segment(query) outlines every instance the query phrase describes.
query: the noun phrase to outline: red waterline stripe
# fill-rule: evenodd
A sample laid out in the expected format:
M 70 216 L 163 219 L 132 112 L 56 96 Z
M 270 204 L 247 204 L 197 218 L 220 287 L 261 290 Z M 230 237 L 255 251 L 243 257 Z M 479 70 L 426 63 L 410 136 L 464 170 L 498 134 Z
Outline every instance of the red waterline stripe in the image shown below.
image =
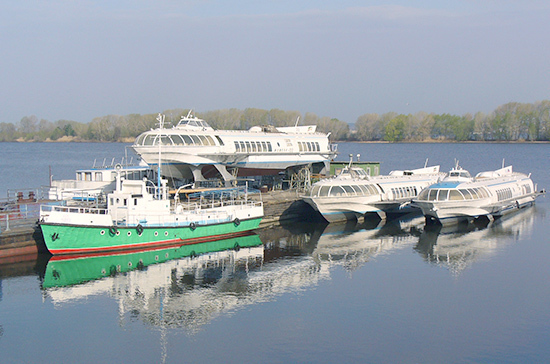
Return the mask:
M 187 239 L 167 240 L 149 243 L 143 243 L 112 247 L 108 247 L 85 249 L 54 249 L 49 251 L 54 255 L 59 254 L 65 255 L 70 254 L 70 259 L 96 256 L 109 255 L 101 252 L 126 251 L 139 252 L 149 250 L 155 247 L 164 247 L 168 248 L 172 247 L 195 244 L 205 242 L 209 242 L 218 240 L 222 240 L 226 238 L 245 236 L 252 233 L 249 229 L 241 232 L 229 233 L 211 236 Z

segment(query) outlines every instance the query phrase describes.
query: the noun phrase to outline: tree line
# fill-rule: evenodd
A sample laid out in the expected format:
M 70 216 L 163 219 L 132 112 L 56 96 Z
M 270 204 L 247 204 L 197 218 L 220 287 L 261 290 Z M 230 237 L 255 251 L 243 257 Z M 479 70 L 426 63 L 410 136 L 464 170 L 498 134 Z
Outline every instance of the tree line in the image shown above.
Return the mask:
M 298 121 L 300 125 L 317 125 L 317 130 L 326 133 L 331 132 L 331 141 L 387 141 L 391 142 L 410 141 L 550 141 L 550 99 L 534 103 L 521 103 L 513 102 L 505 104 L 488 114 L 482 113 L 459 115 L 420 112 L 413 114 L 400 114 L 393 112 L 382 114 L 365 114 L 358 117 L 353 128 L 346 122 L 332 117 L 320 117 L 313 113 L 304 113 L 275 109 L 267 110 L 254 108 L 238 109 L 225 109 L 196 113 L 196 116 L 205 120 L 215 129 L 244 130 L 256 125 L 293 126 Z M 156 114 L 109 115 L 95 118 L 89 123 L 66 120 L 50 121 L 33 116 L 25 116 L 18 123 L 0 122 L 0 141 L 64 141 L 131 142 L 139 134 L 157 126 Z M 182 115 L 188 114 L 189 109 L 171 109 L 161 112 L 166 115 L 166 122 L 176 125 Z

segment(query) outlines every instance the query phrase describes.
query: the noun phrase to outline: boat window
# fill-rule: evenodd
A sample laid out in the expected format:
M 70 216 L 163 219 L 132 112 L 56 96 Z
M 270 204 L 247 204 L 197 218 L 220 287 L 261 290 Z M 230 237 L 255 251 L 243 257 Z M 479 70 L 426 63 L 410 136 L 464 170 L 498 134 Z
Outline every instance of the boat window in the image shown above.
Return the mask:
M 436 200 L 438 190 L 436 189 L 431 189 L 430 188 L 429 193 L 427 197 L 427 200 L 432 201 Z
M 185 143 L 180 135 L 172 135 L 172 140 L 175 145 L 185 145 Z
M 479 189 L 478 187 L 478 194 L 483 198 L 488 198 L 490 195 L 484 187 L 480 187 Z
M 447 189 L 440 189 L 438 195 L 438 201 L 444 201 L 448 200 L 449 190 Z
M 267 145 L 268 144 L 264 141 L 261 142 L 262 146 L 262 151 L 267 152 L 268 150 Z
M 473 198 L 474 199 L 479 199 L 479 197 L 476 191 L 478 189 L 473 188 L 469 188 L 468 191 L 469 191 Z
M 162 136 L 161 139 L 162 144 L 165 145 L 173 145 L 173 143 L 169 136 Z
M 460 200 L 464 200 L 464 197 L 458 190 L 452 189 L 453 190 L 449 190 L 449 200 L 454 200 L 452 201 Z
M 247 152 L 251 152 L 252 150 L 251 146 L 249 141 L 244 142 L 246 143 L 246 150 Z
M 247 151 L 246 146 L 244 142 L 245 141 L 240 141 L 240 143 L 241 149 L 240 147 L 241 152 L 245 152 Z
M 272 147 L 271 142 L 267 142 L 268 150 L 270 153 L 272 151 Z
M 150 145 L 153 145 L 153 140 L 154 142 L 155 135 L 149 134 L 144 138 L 143 143 L 144 146 Z
M 330 186 L 322 186 L 320 192 L 320 196 L 328 196 L 329 194 Z
M 312 151 L 312 149 L 311 142 L 307 142 L 307 151 Z
M 427 196 L 428 196 L 430 190 L 429 189 L 426 189 L 422 190 L 418 196 L 418 199 L 421 200 L 427 200 Z
M 352 187 L 356 194 L 360 195 L 364 194 L 363 193 L 360 187 L 355 185 L 350 186 Z
M 143 134 L 139 136 L 138 137 L 135 142 L 136 145 L 142 145 L 143 139 L 145 138 L 145 134 Z
M 90 172 L 85 172 L 84 175 L 84 181 L 91 181 L 92 179 L 92 173 Z
M 351 186 L 346 185 L 341 187 L 343 187 L 343 188 L 348 194 L 353 195 L 355 194 L 355 192 L 351 187 Z
M 205 136 L 207 140 L 209 143 L 209 145 L 213 146 L 217 145 L 216 144 L 214 140 L 211 136 L 207 135 Z
M 363 185 L 359 185 L 359 186 L 361 189 L 364 195 L 370 195 L 371 193 L 369 189 L 368 190 L 367 186 Z
M 103 173 L 101 172 L 95 172 L 95 181 L 103 181 Z
M 189 137 L 191 136 L 185 135 L 181 135 L 181 138 L 185 141 L 183 142 L 187 145 L 192 145 L 194 144 L 191 138 Z
M 257 152 L 257 147 L 255 142 L 253 141 L 249 142 L 251 143 L 251 149 L 252 147 L 251 151 L 253 152 Z
M 459 191 L 464 195 L 465 199 L 467 199 L 468 200 L 473 198 L 469 191 L 465 189 L 460 189 Z
M 332 186 L 332 187 L 329 194 L 331 196 L 339 196 L 345 193 L 343 188 L 339 186 Z
M 192 138 L 194 146 L 195 145 L 200 146 L 201 144 L 201 142 L 199 138 L 197 137 L 199 136 L 194 135 L 190 135 L 191 139 Z
M 320 187 L 318 186 L 313 186 L 312 191 L 311 189 L 311 194 L 309 195 L 314 196 L 318 196 L 319 190 L 320 192 Z
M 206 137 L 202 135 L 198 135 L 198 137 L 201 141 L 202 145 L 206 146 L 209 145 L 209 142 L 206 138 Z
M 380 192 L 380 190 L 376 188 L 378 187 L 375 185 L 368 185 L 367 187 L 371 190 L 373 194 L 379 194 Z M 382 191 L 383 193 L 383 190 Z
M 220 146 L 224 146 L 224 143 L 222 139 L 217 135 L 215 135 L 215 136 L 218 141 Z
M 302 142 L 298 142 L 299 152 L 302 152 L 303 151 L 303 147 Z
M 241 144 L 237 141 L 234 141 L 235 149 L 236 152 L 241 152 L 240 145 Z

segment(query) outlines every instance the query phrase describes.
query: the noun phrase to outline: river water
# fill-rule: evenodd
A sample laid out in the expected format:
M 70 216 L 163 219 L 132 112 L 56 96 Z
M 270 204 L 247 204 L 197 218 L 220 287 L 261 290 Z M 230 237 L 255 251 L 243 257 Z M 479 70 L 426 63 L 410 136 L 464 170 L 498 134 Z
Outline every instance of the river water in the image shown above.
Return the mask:
M 235 242 L 231 241 L 200 247 L 209 253 L 191 257 L 189 251 L 172 250 L 61 262 L 42 255 L 35 261 L 0 266 L 0 363 L 62 362 L 271 363 L 518 363 L 550 361 L 550 222 L 548 197 L 540 197 L 535 206 L 481 229 L 425 231 L 422 218 L 415 216 L 387 223 L 341 224 L 321 225 L 310 223 L 285 224 L 240 241 L 241 250 L 222 250 Z M 504 160 L 518 171 L 530 173 L 540 189 L 550 187 L 550 146 L 546 144 L 372 144 L 340 143 L 340 161 L 359 154 L 362 161 L 380 161 L 383 174 L 391 170 L 422 167 L 428 157 L 430 164 L 440 164 L 444 172 L 452 167 L 456 158 L 470 173 L 499 168 Z M 48 184 L 50 167 L 55 179 L 73 178 L 74 170 L 125 155 L 125 144 L 0 143 L 0 193 L 9 188 L 35 187 Z

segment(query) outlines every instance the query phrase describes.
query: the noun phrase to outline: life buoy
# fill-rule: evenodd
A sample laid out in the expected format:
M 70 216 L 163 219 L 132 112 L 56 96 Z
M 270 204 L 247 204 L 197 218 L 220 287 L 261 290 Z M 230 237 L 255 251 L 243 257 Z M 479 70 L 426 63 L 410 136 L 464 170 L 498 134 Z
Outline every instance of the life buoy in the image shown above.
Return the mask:
M 138 224 L 136 228 L 136 230 L 139 236 L 140 235 L 143 233 L 143 226 L 140 224 Z
M 110 234 L 112 235 L 116 235 L 117 231 L 117 230 L 116 226 L 111 226 L 109 229 Z
M 240 225 L 240 221 L 239 218 L 235 218 L 234 220 L 234 224 L 236 227 Z
M 195 230 L 196 228 L 196 224 L 193 222 L 191 222 L 189 226 L 191 230 Z

